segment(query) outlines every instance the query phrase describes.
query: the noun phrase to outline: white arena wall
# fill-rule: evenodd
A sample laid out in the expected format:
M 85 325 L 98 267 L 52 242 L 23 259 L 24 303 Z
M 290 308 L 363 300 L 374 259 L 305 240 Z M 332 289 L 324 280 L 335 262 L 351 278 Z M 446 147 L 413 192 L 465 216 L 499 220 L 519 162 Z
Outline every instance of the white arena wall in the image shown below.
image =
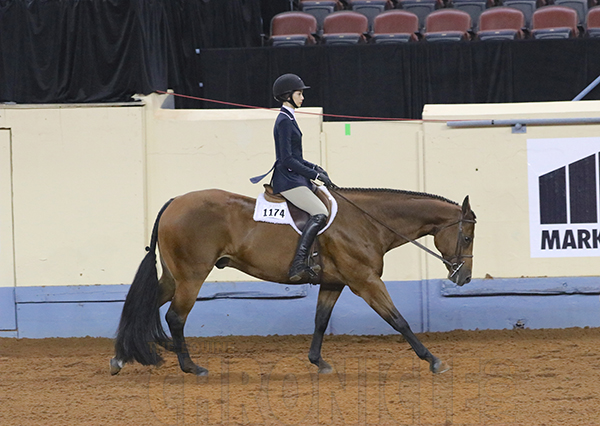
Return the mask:
M 72 105 L 0 105 L 0 336 L 31 337 L 114 336 L 128 286 L 141 260 L 158 210 L 169 198 L 196 189 L 219 188 L 255 197 L 263 187 L 251 184 L 248 178 L 268 171 L 274 160 L 272 129 L 277 110 L 174 110 L 171 96 L 153 94 L 130 104 Z M 445 279 L 444 265 L 412 245 L 405 245 L 386 255 L 384 279 L 397 306 L 416 332 L 485 328 L 600 326 L 600 249 L 594 238 L 599 222 L 571 223 L 577 215 L 572 204 L 567 204 L 565 224 L 540 224 L 536 191 L 539 177 L 557 170 L 566 170 L 568 203 L 592 187 L 578 184 L 576 178 L 599 182 L 600 124 L 528 125 L 525 133 L 514 133 L 510 126 L 451 128 L 446 123 L 453 120 L 599 117 L 600 101 L 546 103 L 425 106 L 422 121 L 323 122 L 320 108 L 302 108 L 297 116 L 304 135 L 305 158 L 325 167 L 336 184 L 348 187 L 384 187 L 430 192 L 460 202 L 468 194 L 478 219 L 475 238 L 473 282 L 459 289 Z M 289 286 L 261 282 L 228 268 L 211 273 L 185 328 L 189 336 L 293 334 L 311 334 L 318 288 L 309 285 Z M 382 334 L 395 332 L 351 292 L 345 290 L 332 315 L 330 333 Z M 535 237 L 544 231 L 559 238 L 545 241 L 546 248 L 540 251 Z M 577 174 L 584 158 L 592 166 Z M 599 188 L 594 184 L 597 213 Z

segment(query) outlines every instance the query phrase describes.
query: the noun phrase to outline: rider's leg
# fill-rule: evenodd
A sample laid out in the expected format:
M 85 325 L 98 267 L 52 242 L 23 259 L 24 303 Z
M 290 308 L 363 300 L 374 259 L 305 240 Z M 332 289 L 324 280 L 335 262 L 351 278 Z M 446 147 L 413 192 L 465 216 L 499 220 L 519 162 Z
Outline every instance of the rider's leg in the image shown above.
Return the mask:
M 328 212 L 325 206 L 317 196 L 307 187 L 301 186 L 281 193 L 285 198 L 297 207 L 309 213 L 310 217 L 306 224 L 299 241 L 294 259 L 289 270 L 289 277 L 291 282 L 308 282 L 312 273 L 316 272 L 311 270 L 308 266 L 309 251 L 319 231 L 326 225 L 328 217 Z

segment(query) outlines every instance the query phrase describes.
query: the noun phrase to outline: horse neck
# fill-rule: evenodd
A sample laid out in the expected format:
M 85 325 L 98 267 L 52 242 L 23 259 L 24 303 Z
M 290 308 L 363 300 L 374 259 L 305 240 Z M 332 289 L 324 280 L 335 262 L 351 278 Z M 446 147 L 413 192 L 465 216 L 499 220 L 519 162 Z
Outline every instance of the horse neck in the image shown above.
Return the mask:
M 378 192 L 357 194 L 356 198 L 362 206 L 365 201 L 370 206 L 367 211 L 373 212 L 373 216 L 382 223 L 378 225 L 381 230 L 389 250 L 400 245 L 407 243 L 405 237 L 415 240 L 426 235 L 434 235 L 440 229 L 460 219 L 461 210 L 459 206 L 444 199 L 426 194 L 420 194 L 400 191 L 396 192 Z M 391 228 L 393 232 L 385 228 Z

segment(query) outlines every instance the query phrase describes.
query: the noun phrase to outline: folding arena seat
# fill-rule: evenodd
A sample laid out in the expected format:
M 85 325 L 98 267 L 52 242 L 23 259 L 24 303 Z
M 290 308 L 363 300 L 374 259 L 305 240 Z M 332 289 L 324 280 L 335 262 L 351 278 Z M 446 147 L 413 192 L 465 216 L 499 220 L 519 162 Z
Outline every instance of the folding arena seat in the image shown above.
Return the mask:
M 517 9 L 506 7 L 494 7 L 483 12 L 480 17 L 479 28 L 477 35 L 479 40 L 509 40 L 520 39 L 524 38 L 523 29 L 525 26 L 525 18 L 523 13 Z
M 600 5 L 589 10 L 587 17 L 587 29 L 586 34 L 590 37 L 600 37 Z
M 577 12 L 573 9 L 568 7 L 551 5 L 539 8 L 534 12 L 532 20 L 532 37 L 536 39 L 560 39 L 574 37 L 578 37 L 579 33 L 577 26 L 578 21 Z
M 425 27 L 426 17 L 435 10 L 438 9 L 443 8 L 444 4 L 442 0 L 398 0 L 397 7 L 414 13 L 418 16 L 419 20 L 419 31 L 423 31 Z
M 368 19 L 369 23 L 369 31 L 372 31 L 373 27 L 373 19 L 379 14 L 386 10 L 393 9 L 394 6 L 391 0 L 345 0 L 351 10 L 365 15 Z
M 514 8 L 519 10 L 524 13 L 525 19 L 525 28 L 530 29 L 532 28 L 532 18 L 533 14 L 537 8 L 542 7 L 546 5 L 546 0 L 502 0 L 502 6 Z
M 460 10 L 450 9 L 441 9 L 433 12 L 427 16 L 426 23 L 426 33 L 423 35 L 425 40 L 431 42 L 445 42 L 467 40 L 471 38 L 469 32 L 472 26 L 471 17 L 468 13 Z
M 302 12 L 291 11 L 278 14 L 273 17 L 271 23 L 271 36 L 269 40 L 273 46 L 294 46 L 315 44 L 316 41 L 313 35 L 317 32 L 317 21 L 315 17 L 309 14 Z
M 419 27 L 419 18 L 413 13 L 408 11 L 395 9 L 384 12 L 376 16 L 374 20 L 371 42 L 381 44 L 402 43 L 412 41 L 418 41 L 417 34 Z
M 322 32 L 324 19 L 329 14 L 339 10 L 343 10 L 343 4 L 338 0 L 321 0 L 317 1 L 311 0 L 301 0 L 299 3 L 299 7 L 302 12 L 308 13 L 314 16 L 317 20 L 317 26 L 319 35 Z
M 328 15 L 324 20 L 322 40 L 324 44 L 332 45 L 335 44 L 354 44 L 367 42 L 365 36 L 368 32 L 368 20 L 366 16 L 357 12 L 351 11 L 339 11 Z
M 472 26 L 471 30 L 477 31 L 478 29 L 479 18 L 483 11 L 490 7 L 494 6 L 493 0 L 451 0 L 448 5 L 450 7 L 467 12 L 471 17 Z
M 580 27 L 584 27 L 588 11 L 588 0 L 554 0 L 554 5 L 569 7 L 573 8 L 577 12 L 578 18 L 578 24 Z

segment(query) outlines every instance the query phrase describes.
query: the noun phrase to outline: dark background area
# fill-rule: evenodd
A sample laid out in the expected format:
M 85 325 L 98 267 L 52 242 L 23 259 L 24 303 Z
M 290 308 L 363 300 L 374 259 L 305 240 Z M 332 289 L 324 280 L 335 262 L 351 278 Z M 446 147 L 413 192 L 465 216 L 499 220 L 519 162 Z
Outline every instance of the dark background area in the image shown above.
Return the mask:
M 289 0 L 9 0 L 0 0 L 0 102 L 35 103 L 130 102 L 132 95 L 170 89 L 179 94 L 262 107 L 277 107 L 270 93 L 274 78 L 285 72 L 297 73 L 312 88 L 306 92 L 305 106 L 322 106 L 325 113 L 366 117 L 420 118 L 424 104 L 557 101 L 571 100 L 600 74 L 600 39 L 536 40 L 443 43 L 439 44 L 422 42 L 400 45 L 312 46 L 287 48 L 263 46 L 263 34 L 268 34 L 271 16 L 290 9 Z M 232 108 L 226 105 L 177 97 L 177 108 Z M 594 89 L 584 99 L 600 99 L 600 89 Z

